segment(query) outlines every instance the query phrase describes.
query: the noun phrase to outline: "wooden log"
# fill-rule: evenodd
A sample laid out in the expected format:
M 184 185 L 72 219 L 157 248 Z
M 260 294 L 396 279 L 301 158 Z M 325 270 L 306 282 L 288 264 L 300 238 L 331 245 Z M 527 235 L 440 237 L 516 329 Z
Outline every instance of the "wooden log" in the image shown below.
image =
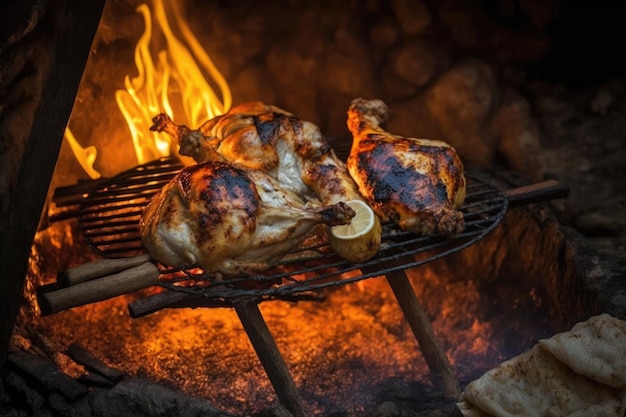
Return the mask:
M 42 315 L 47 315 L 71 308 L 95 302 L 101 301 L 121 295 L 133 292 L 150 286 L 157 285 L 159 281 L 160 272 L 156 266 L 150 262 L 146 262 L 142 264 L 115 274 L 84 282 L 68 287 L 49 292 L 39 294 L 38 299 Z
M 76 380 L 89 387 L 102 387 L 106 388 L 115 386 L 117 383 L 97 373 L 88 373 L 79 376 Z
M 113 259 L 101 259 L 83 264 L 66 270 L 62 272 L 57 276 L 57 280 L 61 285 L 65 287 L 77 284 L 83 282 L 113 274 L 142 264 L 149 261 L 150 257 L 146 254 L 142 254 L 134 257 Z
M 441 388 L 445 396 L 452 399 L 457 399 L 461 392 L 459 383 L 442 346 L 431 327 L 430 321 L 417 298 L 404 270 L 390 272 L 385 276 L 418 342 L 424 358 L 435 381 Z
M 103 363 L 77 344 L 72 344 L 67 349 L 66 353 L 70 358 L 90 371 L 94 372 L 107 379 L 112 382 L 120 381 L 126 374 L 119 370 L 111 367 Z
M 208 290 L 204 291 L 200 291 L 196 294 L 180 291 L 166 289 L 159 293 L 135 300 L 128 304 L 129 315 L 132 319 L 143 317 L 161 310 L 171 308 L 212 308 L 233 307 L 233 303 L 230 301 L 231 297 L 227 299 L 219 295 L 212 295 Z M 307 301 L 320 302 L 325 299 L 321 294 L 311 292 L 302 294 L 288 295 L 281 296 L 280 300 L 291 302 Z
M 169 290 L 165 290 L 161 292 L 132 302 L 128 304 L 128 309 L 130 317 L 133 319 L 143 317 L 161 310 L 174 307 L 181 303 L 193 298 L 197 298 L 197 296 L 180 292 Z
M 282 405 L 296 417 L 305 417 L 304 407 L 301 397 L 275 342 L 259 309 L 256 300 L 251 298 L 245 298 L 233 302 L 235 309 L 259 359 L 267 374 Z
M 54 363 L 44 358 L 36 356 L 23 352 L 16 352 L 9 355 L 8 361 L 37 380 L 50 391 L 58 392 L 68 400 L 72 401 L 88 393 L 87 387 L 77 381 L 68 375 L 64 374 Z
M 161 292 L 132 302 L 128 304 L 129 315 L 132 319 L 143 317 L 161 310 L 168 308 L 194 308 L 203 307 L 207 308 L 228 307 L 232 307 L 232 303 L 219 299 L 212 299 L 204 296 L 169 290 L 165 290 Z
M 0 50 L 2 104 L 0 110 L 0 135 L 3 145 L 0 150 L 0 274 L 0 293 L 5 301 L 0 303 L 0 369 L 5 361 L 8 343 L 20 307 L 30 251 L 47 195 L 66 127 L 104 5 L 106 0 L 54 0 L 40 1 L 25 0 L 18 2 L 0 2 L 0 19 L 5 35 Z M 12 32 L 12 28 L 20 28 Z

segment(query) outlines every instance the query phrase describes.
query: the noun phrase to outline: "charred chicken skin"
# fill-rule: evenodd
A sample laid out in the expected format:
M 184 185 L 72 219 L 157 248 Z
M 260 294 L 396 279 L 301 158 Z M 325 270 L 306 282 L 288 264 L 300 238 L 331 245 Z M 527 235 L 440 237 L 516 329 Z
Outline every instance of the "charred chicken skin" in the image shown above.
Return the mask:
M 388 111 L 386 104 L 380 100 L 367 100 L 359 98 L 352 101 L 348 111 L 347 125 L 354 138 L 347 164 L 349 172 L 358 185 L 360 191 L 383 221 L 393 221 L 402 229 L 421 235 L 439 234 L 449 236 L 457 234 L 463 230 L 463 216 L 459 210 L 465 198 L 466 186 L 462 162 L 454 149 L 446 142 L 435 140 L 406 138 L 393 135 L 379 127 L 387 119 Z
M 210 161 L 185 168 L 155 195 L 146 208 L 140 222 L 140 231 L 143 244 L 154 259 L 166 265 L 177 267 L 201 266 L 207 273 L 219 273 L 226 275 L 257 272 L 267 268 L 272 260 L 276 260 L 289 251 L 297 247 L 314 232 L 317 225 L 324 224 L 331 226 L 348 223 L 355 213 L 350 207 L 343 203 L 324 206 L 305 204 L 301 198 L 262 171 L 242 169 L 227 163 L 216 161 Z
M 315 124 L 300 119 L 292 114 L 277 107 L 259 102 L 250 102 L 234 107 L 229 111 L 208 121 L 195 130 L 183 125 L 177 125 L 165 114 L 159 114 L 153 120 L 152 130 L 168 133 L 178 141 L 181 154 L 193 157 L 195 161 L 199 163 L 211 160 L 226 161 L 241 167 L 263 171 L 278 180 L 284 186 L 308 201 L 316 199 L 325 205 L 357 199 L 363 200 L 343 161 L 337 157 Z

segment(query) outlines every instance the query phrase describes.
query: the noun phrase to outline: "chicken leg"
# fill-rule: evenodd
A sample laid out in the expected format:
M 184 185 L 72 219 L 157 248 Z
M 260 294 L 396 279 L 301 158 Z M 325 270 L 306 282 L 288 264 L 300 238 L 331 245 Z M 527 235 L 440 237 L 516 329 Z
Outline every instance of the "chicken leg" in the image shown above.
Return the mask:
M 439 234 L 448 236 L 460 233 L 463 229 L 464 221 L 462 213 L 458 210 L 465 199 L 466 187 L 462 161 L 452 147 L 443 141 L 423 139 L 406 138 L 390 134 L 379 126 L 387 119 L 388 111 L 386 104 L 380 100 L 367 100 L 360 98 L 353 100 L 348 110 L 347 126 L 354 137 L 347 165 L 350 174 L 357 184 L 360 191 L 383 221 L 393 221 L 402 229 L 421 235 Z

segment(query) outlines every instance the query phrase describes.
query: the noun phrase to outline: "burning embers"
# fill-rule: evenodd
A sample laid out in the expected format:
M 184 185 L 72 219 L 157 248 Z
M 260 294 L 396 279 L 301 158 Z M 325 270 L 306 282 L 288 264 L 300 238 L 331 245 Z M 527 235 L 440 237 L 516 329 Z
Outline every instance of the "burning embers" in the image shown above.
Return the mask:
M 340 410 L 355 416 L 386 400 L 418 408 L 431 388 L 431 376 L 410 329 L 387 284 L 381 279 L 369 279 L 354 285 L 342 286 L 320 292 L 321 300 L 296 302 L 274 301 L 261 303 L 260 308 L 301 393 L 307 410 L 314 414 L 325 415 Z M 218 407 L 243 416 L 276 405 L 276 397 L 234 310 L 227 308 L 169 309 L 134 320 L 128 318 L 127 305 L 137 296 L 148 296 L 151 291 L 145 290 L 141 293 L 69 310 L 39 319 L 35 328 L 63 351 L 72 343 L 77 343 L 105 362 L 132 375 L 147 377 L 209 400 Z M 483 256 L 498 245 L 505 254 L 517 251 L 516 243 L 504 239 L 501 231 L 468 249 L 463 254 L 409 272 L 410 279 L 429 316 L 461 382 L 467 382 L 504 359 L 532 345 L 536 337 L 549 334 L 545 310 L 547 306 L 539 289 L 532 288 L 524 276 L 502 276 L 499 281 L 508 281 L 506 285 L 488 284 L 498 278 L 485 275 L 482 280 L 473 279 L 483 273 L 471 269 L 472 258 Z M 509 233 L 517 234 L 515 223 L 521 219 L 517 216 L 508 222 Z M 47 282 L 57 273 L 53 270 L 42 275 Z M 73 245 L 78 254 L 87 249 L 81 245 Z M 458 276 L 458 270 L 468 271 L 468 277 Z M 58 255 L 68 255 L 68 250 L 59 251 Z M 535 294 L 531 303 L 528 292 Z

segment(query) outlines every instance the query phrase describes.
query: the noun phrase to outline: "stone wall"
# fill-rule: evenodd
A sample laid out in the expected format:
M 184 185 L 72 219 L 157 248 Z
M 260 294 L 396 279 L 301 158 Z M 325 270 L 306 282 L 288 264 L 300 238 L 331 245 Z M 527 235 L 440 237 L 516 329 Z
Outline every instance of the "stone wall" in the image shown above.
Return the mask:
M 391 116 L 386 126 L 389 131 L 406 136 L 446 140 L 456 147 L 466 163 L 487 166 L 500 162 L 534 180 L 542 170 L 538 128 L 528 103 L 506 80 L 518 68 L 541 60 L 550 48 L 546 26 L 556 15 L 556 6 L 539 1 L 527 1 L 520 5 L 498 2 L 491 8 L 477 1 L 370 1 L 310 2 L 299 0 L 274 0 L 266 2 L 243 1 L 231 2 L 188 2 L 185 9 L 191 28 L 231 87 L 235 104 L 245 101 L 258 100 L 277 105 L 319 125 L 327 136 L 339 139 L 339 146 L 349 146 L 350 138 L 345 124 L 347 105 L 356 97 L 381 98 L 390 106 Z M 134 45 L 143 27 L 143 18 L 135 12 L 133 2 L 109 1 L 95 45 L 72 121 L 84 145 L 103 137 L 114 138 L 118 129 L 125 129 L 123 119 L 117 119 L 115 108 L 102 119 L 103 111 L 110 107 L 115 89 L 122 88 L 125 74 L 137 72 L 131 65 Z M 101 155 L 102 162 L 119 144 L 113 143 Z M 111 175 L 105 164 L 100 165 L 104 175 Z

